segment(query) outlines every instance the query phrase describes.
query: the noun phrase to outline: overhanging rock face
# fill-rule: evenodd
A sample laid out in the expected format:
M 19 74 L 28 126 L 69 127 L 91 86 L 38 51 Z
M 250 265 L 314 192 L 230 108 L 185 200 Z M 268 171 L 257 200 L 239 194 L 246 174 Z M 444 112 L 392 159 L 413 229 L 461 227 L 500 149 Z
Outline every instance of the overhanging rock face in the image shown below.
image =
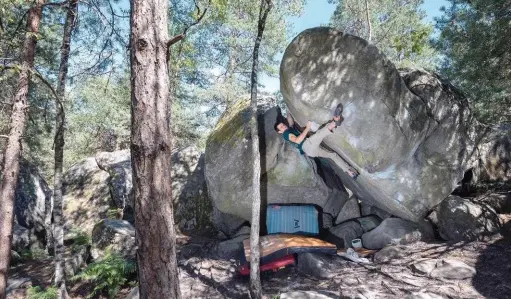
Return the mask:
M 410 70 L 399 71 L 377 48 L 361 38 L 343 33 L 327 27 L 321 27 L 307 30 L 298 35 L 286 49 L 280 68 L 281 91 L 291 114 L 300 125 L 304 125 L 308 119 L 322 124 L 332 118 L 329 111 L 339 103 L 344 105 L 344 121 L 334 134 L 325 139 L 325 144 L 336 152 L 360 172 L 360 176 L 355 181 L 337 169 L 343 183 L 352 189 L 359 197 L 397 216 L 414 221 L 423 218 L 426 212 L 450 194 L 462 177 L 479 136 L 477 125 L 470 113 L 466 99 L 449 84 L 433 74 L 424 71 Z
M 322 208 L 323 212 L 335 217 L 348 199 L 347 193 L 339 181 L 336 185 L 334 173 L 319 173 L 315 162 L 298 153 L 295 148 L 285 143 L 273 128 L 278 112 L 273 103 L 268 104 L 260 103 L 258 117 L 261 164 L 261 195 L 263 207 L 267 204 L 314 204 Z M 251 221 L 251 211 L 253 187 L 252 182 L 252 159 L 249 123 L 250 116 L 249 101 L 241 100 L 223 114 L 208 140 L 205 155 L 205 176 L 207 184 L 208 193 L 215 207 L 223 213 L 235 216 L 239 219 L 246 221 Z

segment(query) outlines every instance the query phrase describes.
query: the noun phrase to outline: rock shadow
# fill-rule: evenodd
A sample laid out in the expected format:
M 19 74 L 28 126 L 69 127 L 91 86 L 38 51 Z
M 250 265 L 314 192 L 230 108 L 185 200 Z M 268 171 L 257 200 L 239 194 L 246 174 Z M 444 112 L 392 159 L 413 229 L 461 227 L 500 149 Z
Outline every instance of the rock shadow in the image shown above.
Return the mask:
M 486 247 L 480 254 L 475 265 L 476 273 L 472 280 L 472 284 L 479 293 L 486 298 L 490 298 L 503 299 L 511 297 L 511 238 L 508 236 L 486 246 Z

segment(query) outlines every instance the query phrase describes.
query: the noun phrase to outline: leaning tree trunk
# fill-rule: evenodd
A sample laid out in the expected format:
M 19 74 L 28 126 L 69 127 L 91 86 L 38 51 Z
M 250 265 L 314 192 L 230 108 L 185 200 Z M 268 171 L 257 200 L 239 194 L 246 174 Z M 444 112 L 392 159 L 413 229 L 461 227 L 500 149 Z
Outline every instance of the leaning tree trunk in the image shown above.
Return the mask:
M 365 0 L 365 8 L 366 16 L 368 35 L 368 41 L 371 42 L 372 36 L 372 26 L 370 18 L 369 4 L 368 3 L 369 0 Z
M 265 26 L 267 17 L 272 5 L 271 0 L 261 0 L 260 11 L 258 25 L 258 31 L 253 52 L 253 63 L 251 77 L 251 113 L 250 126 L 252 146 L 252 159 L 253 163 L 252 168 L 253 169 L 252 184 L 253 188 L 252 193 L 252 213 L 251 224 L 250 247 L 251 256 L 250 259 L 250 294 L 252 299 L 258 299 L 262 298 L 262 290 L 260 278 L 259 264 L 260 258 L 260 245 L 259 245 L 261 198 L 260 197 L 260 162 L 259 143 L 257 121 L 257 94 L 258 56 L 259 49 Z
M 62 189 L 63 173 L 64 134 L 65 130 L 65 113 L 64 108 L 65 90 L 69 63 L 69 57 L 72 33 L 74 28 L 77 9 L 78 0 L 71 0 L 68 5 L 61 49 L 61 58 L 59 72 L 57 89 L 56 108 L 57 109 L 54 146 L 55 147 L 54 156 L 54 203 L 53 207 L 54 229 L 55 267 L 55 285 L 58 290 L 58 299 L 68 298 L 65 279 L 65 249 L 64 245 L 63 212 L 62 208 L 63 202 L 63 193 Z
M 10 124 L 10 130 L 4 156 L 3 165 L 4 163 L 3 177 L 0 183 L 0 299 L 5 298 L 5 294 L 7 279 L 7 273 L 9 265 L 12 237 L 13 215 L 15 191 L 18 180 L 22 137 L 25 131 L 28 109 L 29 106 L 27 100 L 29 88 L 30 77 L 34 62 L 37 39 L 42 12 L 42 6 L 45 0 L 36 0 L 28 14 L 25 37 L 22 50 L 21 67 L 19 75 L 17 92 L 14 99 Z
M 181 298 L 178 277 L 176 255 L 176 245 L 171 188 L 171 138 L 170 121 L 171 123 L 168 67 L 166 58 L 168 37 L 168 0 L 131 0 L 131 35 L 130 39 L 131 51 L 131 98 L 132 104 L 131 156 L 133 171 L 133 183 L 135 195 L 135 220 L 140 298 Z

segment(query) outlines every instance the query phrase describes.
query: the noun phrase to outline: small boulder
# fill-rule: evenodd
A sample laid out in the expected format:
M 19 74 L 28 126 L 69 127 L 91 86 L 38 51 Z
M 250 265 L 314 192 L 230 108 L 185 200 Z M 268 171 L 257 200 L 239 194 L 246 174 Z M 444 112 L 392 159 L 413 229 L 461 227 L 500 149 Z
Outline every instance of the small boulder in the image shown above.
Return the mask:
M 346 248 L 351 247 L 351 243 L 353 239 L 359 238 L 364 232 L 362 227 L 359 222 L 355 221 L 348 221 L 336 226 L 330 228 L 329 233 L 326 238 L 327 241 L 336 244 L 338 248 Z
M 241 234 L 231 239 L 219 242 L 213 249 L 213 255 L 221 259 L 229 260 L 230 259 L 237 259 L 241 257 L 243 253 L 243 241 L 251 236 L 248 234 Z
M 424 237 L 417 224 L 409 221 L 397 218 L 387 218 L 376 228 L 371 231 L 367 232 L 362 235 L 362 243 L 365 248 L 372 249 L 380 249 L 391 244 L 406 244 L 421 240 Z
M 374 229 L 380 225 L 382 221 L 378 216 L 374 215 L 370 215 L 368 216 L 357 218 L 357 220 L 360 224 L 364 232 L 366 232 L 370 231 Z
M 382 219 L 384 219 L 392 217 L 392 215 L 385 211 L 373 205 L 368 204 L 364 202 L 362 202 L 361 205 L 361 215 L 364 216 L 375 215 Z
M 437 223 L 441 237 L 450 241 L 469 241 L 483 238 L 499 232 L 500 228 L 500 222 L 497 214 L 492 208 L 485 204 L 471 201 L 457 196 L 449 196 L 439 205 L 437 213 Z
M 135 229 L 129 222 L 124 220 L 104 219 L 95 225 L 92 232 L 92 243 L 91 254 L 94 259 L 100 259 L 104 257 L 107 251 L 119 254 L 126 258 L 135 259 L 136 255 L 135 233 Z
M 71 277 L 77 274 L 81 268 L 85 265 L 89 257 L 90 251 L 89 245 L 82 245 L 80 246 L 73 246 L 66 248 L 69 249 L 66 253 L 65 264 L 65 270 L 67 277 Z
M 412 270 L 419 273 L 426 275 L 433 278 L 446 279 L 455 279 L 459 280 L 473 277 L 476 273 L 476 270 L 472 267 L 460 261 L 451 259 L 426 259 L 411 265 Z
M 399 259 L 409 254 L 405 252 L 403 247 L 399 246 L 386 246 L 375 254 L 373 260 L 376 263 L 386 263 L 396 259 Z
M 139 296 L 139 288 L 138 286 L 133 288 L 125 299 L 137 299 L 141 298 Z
M 299 253 L 297 260 L 298 260 L 297 269 L 301 272 L 319 279 L 327 279 L 331 278 L 336 275 L 338 269 L 344 266 L 348 263 L 339 257 L 338 256 L 305 252 L 307 253 Z
M 416 292 L 409 294 L 403 298 L 408 299 L 444 299 L 446 298 L 442 296 L 437 294 L 425 292 Z
M 357 197 L 351 197 L 344 205 L 341 210 L 339 214 L 337 216 L 335 223 L 336 225 L 351 219 L 362 217 L 361 216 L 360 208 Z

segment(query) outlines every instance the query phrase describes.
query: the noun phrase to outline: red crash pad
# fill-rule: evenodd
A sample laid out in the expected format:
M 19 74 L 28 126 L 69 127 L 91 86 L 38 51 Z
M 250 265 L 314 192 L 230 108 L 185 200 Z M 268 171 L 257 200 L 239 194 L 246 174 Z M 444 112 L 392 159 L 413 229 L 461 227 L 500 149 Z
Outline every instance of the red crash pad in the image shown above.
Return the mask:
M 276 271 L 279 269 L 289 265 L 295 264 L 295 258 L 293 254 L 290 254 L 278 259 L 260 266 L 260 271 L 263 272 L 273 270 L 271 271 Z M 239 269 L 240 274 L 246 276 L 250 275 L 250 271 L 249 264 L 242 265 Z

